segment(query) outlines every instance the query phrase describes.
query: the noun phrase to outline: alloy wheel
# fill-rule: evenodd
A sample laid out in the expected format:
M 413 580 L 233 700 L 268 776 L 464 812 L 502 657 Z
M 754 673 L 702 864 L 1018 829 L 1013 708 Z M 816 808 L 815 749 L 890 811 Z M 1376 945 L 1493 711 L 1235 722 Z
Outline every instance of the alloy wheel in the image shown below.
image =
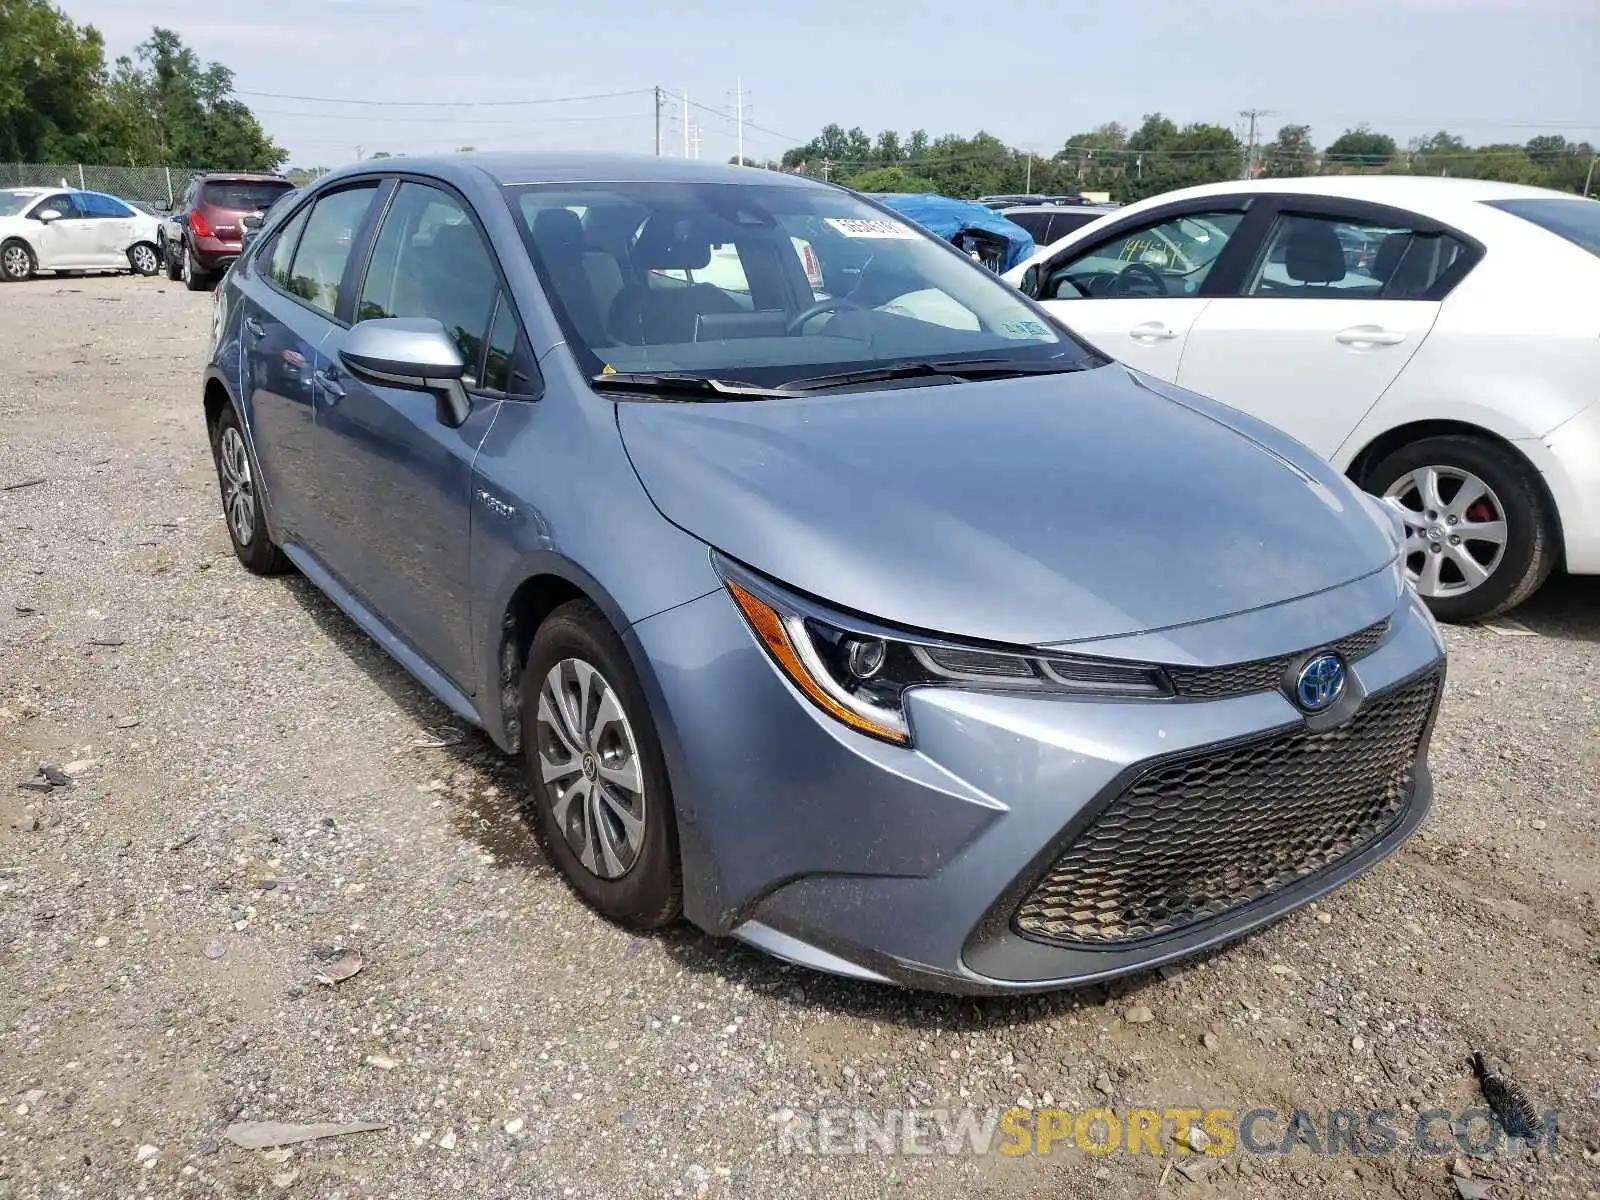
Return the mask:
M 28 252 L 20 245 L 13 244 L 5 248 L 3 259 L 0 259 L 0 269 L 3 269 L 6 275 L 14 279 L 25 279 L 30 272 L 30 264 Z
M 229 425 L 223 432 L 219 441 L 218 458 L 222 476 L 224 506 L 230 528 L 240 547 L 249 547 L 254 535 L 254 493 L 248 453 L 242 436 L 236 426 Z
M 1445 465 L 1421 466 L 1389 484 L 1382 497 L 1405 521 L 1407 536 L 1404 552 L 1408 579 L 1423 598 L 1436 599 L 1464 595 L 1486 582 L 1503 560 L 1507 543 L 1507 525 L 1504 506 L 1489 485 L 1469 470 Z
M 154 275 L 159 268 L 159 261 L 155 251 L 152 247 L 145 243 L 141 243 L 133 248 L 131 252 L 132 265 L 141 275 Z
M 617 879 L 629 872 L 644 849 L 646 800 L 637 739 L 614 689 L 593 665 L 580 659 L 566 658 L 553 665 L 540 687 L 536 716 L 537 760 L 554 823 L 584 868 L 601 879 Z

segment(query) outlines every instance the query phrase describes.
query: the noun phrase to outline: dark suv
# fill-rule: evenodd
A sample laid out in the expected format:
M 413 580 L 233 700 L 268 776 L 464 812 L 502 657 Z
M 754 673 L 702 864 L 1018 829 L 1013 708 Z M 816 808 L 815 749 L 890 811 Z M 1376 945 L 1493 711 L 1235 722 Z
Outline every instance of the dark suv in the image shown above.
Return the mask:
M 245 230 L 259 223 L 266 210 L 295 186 L 281 174 L 229 173 L 203 173 L 192 177 L 180 203 L 162 225 L 160 247 L 168 278 L 184 281 L 190 290 L 209 289 L 241 251 Z

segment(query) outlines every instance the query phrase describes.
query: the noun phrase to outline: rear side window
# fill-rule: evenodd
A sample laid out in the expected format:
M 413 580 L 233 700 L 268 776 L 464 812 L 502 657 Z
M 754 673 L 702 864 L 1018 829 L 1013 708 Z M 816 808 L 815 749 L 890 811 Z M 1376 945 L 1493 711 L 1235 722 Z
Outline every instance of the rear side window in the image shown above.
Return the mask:
M 121 219 L 132 217 L 134 212 L 121 202 L 112 197 L 101 194 L 84 192 L 77 195 L 78 204 L 89 217 Z
M 1581 198 L 1517 199 L 1484 202 L 1491 206 L 1529 221 L 1600 257 L 1600 202 Z
M 1025 212 L 1009 213 L 1001 212 L 1002 216 L 1025 229 L 1038 245 L 1042 246 L 1048 243 L 1051 224 L 1052 214 L 1045 212 Z
M 257 181 L 209 181 L 201 185 L 201 202 L 209 206 L 231 211 L 242 212 L 264 211 L 287 191 L 294 190 L 289 182 Z
M 1435 285 L 1468 250 L 1461 242 L 1447 235 L 1355 219 L 1293 214 L 1279 216 L 1245 287 L 1245 295 L 1272 298 L 1357 299 L 1423 299 L 1431 295 Z
M 469 372 L 476 371 L 499 282 L 488 248 L 460 202 L 447 192 L 422 184 L 407 182 L 401 184 L 378 236 L 358 306 L 357 320 L 393 317 L 429 317 L 439 320 L 457 343 Z
M 295 252 L 286 289 L 315 308 L 331 316 L 338 310 L 340 285 L 354 244 L 376 191 L 374 184 L 334 192 L 317 200 L 307 221 Z

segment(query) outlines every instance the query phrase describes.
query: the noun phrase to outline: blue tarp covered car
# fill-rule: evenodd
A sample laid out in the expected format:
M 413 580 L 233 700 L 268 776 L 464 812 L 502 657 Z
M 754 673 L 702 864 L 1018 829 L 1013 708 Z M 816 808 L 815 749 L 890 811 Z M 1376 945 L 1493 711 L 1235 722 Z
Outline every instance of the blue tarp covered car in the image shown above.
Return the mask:
M 977 252 L 981 260 L 994 271 L 1003 272 L 1030 256 L 1035 251 L 1035 243 L 1027 230 L 981 204 L 934 194 L 898 193 L 872 193 L 872 198 L 963 249 Z

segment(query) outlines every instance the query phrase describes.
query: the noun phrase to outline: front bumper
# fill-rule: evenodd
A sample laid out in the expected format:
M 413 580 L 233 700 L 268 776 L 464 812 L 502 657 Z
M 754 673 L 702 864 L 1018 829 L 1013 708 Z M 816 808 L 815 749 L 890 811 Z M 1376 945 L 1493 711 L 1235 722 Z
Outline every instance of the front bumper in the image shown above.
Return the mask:
M 1283 694 L 1273 691 L 1206 701 L 1113 702 L 928 688 L 913 692 L 908 706 L 917 746 L 903 749 L 860 736 L 809 706 L 772 667 L 726 594 L 718 592 L 637 624 L 629 633 L 658 717 L 678 808 L 687 916 L 712 933 L 731 935 L 787 959 L 837 974 L 944 991 L 986 993 L 1043 990 L 1092 982 L 1159 964 L 1240 936 L 1337 887 L 1398 848 L 1423 820 L 1433 795 L 1425 759 L 1431 711 L 1410 788 L 1394 824 L 1328 866 L 1219 916 L 1134 943 L 1070 947 L 1020 935 L 1012 922 L 1018 904 L 1053 862 L 1074 829 L 1148 763 L 1310 724 Z M 1390 634 L 1377 648 L 1350 665 L 1356 694 L 1371 697 L 1443 666 L 1443 647 L 1430 620 L 1387 571 L 1303 601 L 1172 631 L 1095 644 L 1095 653 L 1179 665 L 1212 666 L 1313 648 L 1390 616 Z

